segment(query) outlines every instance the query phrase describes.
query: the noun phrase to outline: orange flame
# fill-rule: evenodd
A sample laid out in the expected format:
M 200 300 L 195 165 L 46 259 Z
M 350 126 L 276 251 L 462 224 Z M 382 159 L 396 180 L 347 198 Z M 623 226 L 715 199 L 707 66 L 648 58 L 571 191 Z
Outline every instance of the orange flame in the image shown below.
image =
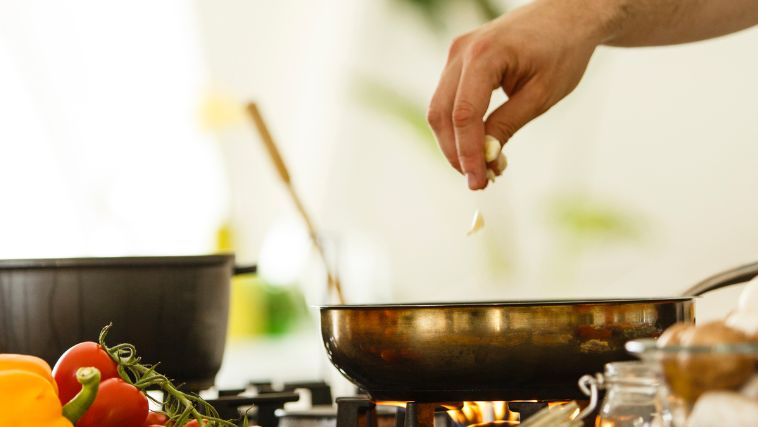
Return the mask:
M 376 405 L 381 406 L 389 406 L 394 407 L 405 408 L 408 402 L 404 401 L 378 401 L 377 400 Z
M 446 411 L 452 420 L 459 424 L 470 427 L 476 424 L 486 424 L 490 423 L 504 425 L 517 425 L 512 422 L 518 422 L 520 418 L 518 413 L 511 411 L 505 401 L 495 401 L 491 402 L 477 401 L 465 401 L 460 409 L 454 409 Z

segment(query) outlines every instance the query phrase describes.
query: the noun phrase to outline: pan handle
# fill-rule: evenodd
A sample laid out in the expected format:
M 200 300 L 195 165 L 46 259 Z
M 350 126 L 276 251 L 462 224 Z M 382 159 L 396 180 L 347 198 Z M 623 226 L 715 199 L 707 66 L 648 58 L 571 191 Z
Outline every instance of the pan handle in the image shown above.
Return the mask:
M 731 285 L 746 282 L 757 276 L 758 276 L 758 262 L 748 264 L 727 270 L 712 276 L 694 285 L 683 293 L 684 296 L 699 296 L 711 291 L 716 290 Z
M 237 275 L 249 273 L 256 273 L 257 271 L 257 265 L 235 265 L 233 269 L 233 275 Z

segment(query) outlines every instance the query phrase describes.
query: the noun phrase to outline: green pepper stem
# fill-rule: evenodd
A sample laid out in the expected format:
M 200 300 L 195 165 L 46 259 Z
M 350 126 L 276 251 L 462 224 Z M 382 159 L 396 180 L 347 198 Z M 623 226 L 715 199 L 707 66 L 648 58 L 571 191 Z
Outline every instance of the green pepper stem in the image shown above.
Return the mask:
M 83 386 L 77 395 L 68 402 L 63 408 L 63 416 L 69 420 L 73 425 L 79 420 L 89 408 L 95 400 L 99 387 L 101 375 L 99 369 L 92 367 L 82 367 L 77 370 L 76 375 L 76 379 Z

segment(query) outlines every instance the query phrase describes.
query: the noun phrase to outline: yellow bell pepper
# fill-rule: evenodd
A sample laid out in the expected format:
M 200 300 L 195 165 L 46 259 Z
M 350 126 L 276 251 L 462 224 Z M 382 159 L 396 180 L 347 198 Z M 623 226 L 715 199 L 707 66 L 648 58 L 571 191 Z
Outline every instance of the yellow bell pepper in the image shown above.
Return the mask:
M 58 393 L 58 386 L 52 375 L 50 366 L 42 359 L 31 355 L 15 354 L 0 354 L 0 372 L 15 369 L 37 373 L 51 383 L 57 396 Z
M 72 423 L 62 415 L 62 407 L 55 389 L 47 379 L 38 373 L 26 370 L 11 369 L 0 371 L 0 426 L 5 427 L 73 427 Z
M 81 368 L 76 373 L 77 381 L 82 385 L 82 389 L 65 407 L 61 405 L 58 396 L 58 388 L 48 364 L 43 360 L 34 356 L 14 354 L 0 354 L 0 427 L 72 427 L 93 402 L 99 389 L 100 373 L 96 368 L 89 367 Z

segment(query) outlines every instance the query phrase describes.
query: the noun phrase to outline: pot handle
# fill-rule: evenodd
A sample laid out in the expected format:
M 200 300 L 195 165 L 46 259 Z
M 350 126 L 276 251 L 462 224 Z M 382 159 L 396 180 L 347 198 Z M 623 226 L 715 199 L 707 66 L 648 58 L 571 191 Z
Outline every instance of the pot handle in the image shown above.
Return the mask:
M 683 293 L 684 296 L 699 296 L 711 291 L 735 284 L 746 282 L 758 276 L 758 262 L 748 264 L 727 270 L 712 276 L 694 285 Z
M 233 276 L 249 273 L 253 273 L 253 274 L 257 272 L 257 265 L 235 265 L 233 268 Z

